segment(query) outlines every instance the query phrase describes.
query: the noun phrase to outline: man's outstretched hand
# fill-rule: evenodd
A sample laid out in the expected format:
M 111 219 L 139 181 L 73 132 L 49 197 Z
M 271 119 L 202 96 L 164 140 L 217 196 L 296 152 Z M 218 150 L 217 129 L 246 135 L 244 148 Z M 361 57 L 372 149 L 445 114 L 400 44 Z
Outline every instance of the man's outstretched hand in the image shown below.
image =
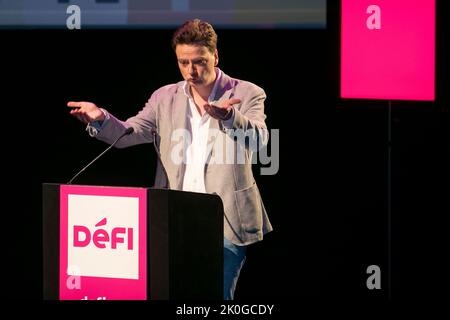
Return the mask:
M 225 121 L 229 119 L 232 115 L 233 114 L 232 109 L 233 109 L 232 105 L 242 102 L 241 101 L 240 99 L 232 98 L 234 99 L 230 99 L 222 101 L 219 105 L 215 105 L 205 104 L 204 107 L 205 111 L 212 117 L 219 120 Z
M 69 113 L 86 124 L 95 121 L 101 121 L 105 120 L 105 116 L 102 110 L 93 103 L 89 102 L 79 102 L 71 101 L 67 103 L 68 107 L 72 108 Z

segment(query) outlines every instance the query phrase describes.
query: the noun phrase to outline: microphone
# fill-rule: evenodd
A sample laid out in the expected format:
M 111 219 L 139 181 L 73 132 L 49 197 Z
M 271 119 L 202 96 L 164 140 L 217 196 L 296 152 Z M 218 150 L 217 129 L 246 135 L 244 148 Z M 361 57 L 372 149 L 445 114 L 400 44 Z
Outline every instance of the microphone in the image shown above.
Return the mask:
M 113 143 L 94 159 L 88 164 L 83 168 L 74 176 L 67 183 L 67 184 L 71 184 L 73 180 L 77 177 L 84 171 L 92 164 L 104 154 L 109 150 L 121 139 L 125 136 L 131 134 L 134 130 L 134 128 L 132 127 L 128 127 Z
M 161 156 L 159 150 L 159 146 L 157 146 L 156 134 L 157 134 L 155 129 L 152 129 L 151 134 L 152 132 L 153 138 L 153 143 L 155 151 L 157 155 L 158 160 L 162 168 L 167 184 L 167 189 L 170 189 L 170 184 L 167 173 L 161 159 Z

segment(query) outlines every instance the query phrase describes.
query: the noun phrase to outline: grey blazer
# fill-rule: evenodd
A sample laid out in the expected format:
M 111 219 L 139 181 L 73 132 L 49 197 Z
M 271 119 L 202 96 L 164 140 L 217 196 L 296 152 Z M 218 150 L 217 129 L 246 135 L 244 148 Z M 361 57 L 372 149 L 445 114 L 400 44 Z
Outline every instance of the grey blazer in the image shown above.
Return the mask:
M 217 88 L 214 102 L 235 97 L 241 99 L 240 103 L 235 105 L 232 129 L 225 128 L 221 121 L 211 118 L 208 140 L 208 161 L 205 167 L 205 185 L 207 193 L 216 193 L 221 197 L 224 207 L 224 237 L 238 245 L 246 245 L 262 240 L 264 234 L 272 230 L 262 199 L 252 173 L 252 157 L 255 147 L 267 144 L 268 132 L 265 122 L 264 103 L 266 96 L 263 89 L 249 82 L 231 78 L 223 73 Z M 157 168 L 155 186 L 181 190 L 183 181 L 185 165 L 183 151 L 187 147 L 186 142 L 174 136 L 174 132 L 187 130 L 188 99 L 183 90 L 184 81 L 165 86 L 155 91 L 143 108 L 137 115 L 128 119 L 124 122 L 107 113 L 107 118 L 100 131 L 95 131 L 94 137 L 111 144 L 127 127 L 134 127 L 134 132 L 120 140 L 116 147 L 121 148 L 137 144 L 154 142 L 154 136 L 160 151 L 161 161 L 167 173 L 168 181 L 159 163 Z M 226 160 L 223 151 L 224 144 L 232 152 L 233 161 Z M 232 139 L 238 133 L 244 133 L 247 139 Z

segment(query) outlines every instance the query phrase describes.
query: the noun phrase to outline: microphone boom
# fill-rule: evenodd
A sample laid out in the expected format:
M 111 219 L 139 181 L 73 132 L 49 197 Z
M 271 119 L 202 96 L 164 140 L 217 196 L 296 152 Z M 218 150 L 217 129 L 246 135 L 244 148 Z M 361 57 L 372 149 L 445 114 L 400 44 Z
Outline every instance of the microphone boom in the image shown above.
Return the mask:
M 75 178 L 76 178 L 92 164 L 104 154 L 109 150 L 121 139 L 125 136 L 131 134 L 134 130 L 134 128 L 133 127 L 129 127 L 124 131 L 125 132 L 121 135 L 109 146 L 100 154 L 83 168 L 68 181 L 67 184 L 71 184 Z

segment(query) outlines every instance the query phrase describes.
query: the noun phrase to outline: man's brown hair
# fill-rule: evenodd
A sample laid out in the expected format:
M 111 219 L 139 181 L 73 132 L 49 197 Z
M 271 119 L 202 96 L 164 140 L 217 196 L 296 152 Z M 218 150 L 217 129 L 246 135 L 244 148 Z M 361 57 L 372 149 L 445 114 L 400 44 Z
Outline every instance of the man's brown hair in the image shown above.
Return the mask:
M 186 22 L 176 30 L 172 38 L 172 47 L 175 51 L 177 45 L 181 44 L 194 45 L 198 45 L 207 47 L 210 52 L 214 53 L 217 47 L 217 35 L 212 26 L 208 22 L 202 21 L 199 19 L 194 19 Z

